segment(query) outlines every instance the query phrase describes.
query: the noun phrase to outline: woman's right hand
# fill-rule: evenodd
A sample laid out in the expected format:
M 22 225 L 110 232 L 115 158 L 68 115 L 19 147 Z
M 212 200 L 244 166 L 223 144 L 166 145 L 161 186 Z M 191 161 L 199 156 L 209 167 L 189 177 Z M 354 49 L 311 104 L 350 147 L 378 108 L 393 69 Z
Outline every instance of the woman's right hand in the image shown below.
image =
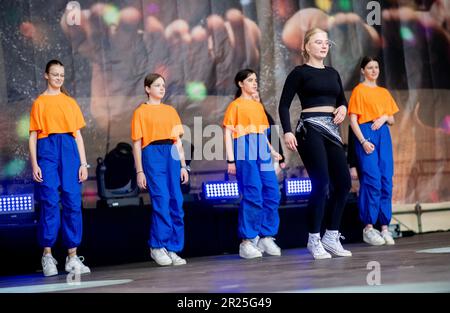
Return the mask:
M 228 163 L 228 167 L 227 170 L 228 174 L 232 175 L 236 175 L 236 165 L 234 163 L 230 163 L 229 165 Z
M 140 189 L 147 189 L 147 184 L 145 174 L 143 172 L 139 172 L 137 175 L 137 184 Z
M 284 140 L 286 145 L 290 150 L 295 151 L 297 150 L 297 140 L 295 136 L 292 132 L 288 132 L 284 134 Z
M 34 165 L 32 169 L 33 175 L 33 180 L 40 183 L 41 182 L 43 182 L 42 176 L 42 172 L 39 166 L 37 164 L 35 167 Z
M 375 149 L 375 148 L 374 144 L 368 141 L 365 141 L 362 146 L 363 146 L 363 148 L 366 153 L 367 154 L 371 154 Z

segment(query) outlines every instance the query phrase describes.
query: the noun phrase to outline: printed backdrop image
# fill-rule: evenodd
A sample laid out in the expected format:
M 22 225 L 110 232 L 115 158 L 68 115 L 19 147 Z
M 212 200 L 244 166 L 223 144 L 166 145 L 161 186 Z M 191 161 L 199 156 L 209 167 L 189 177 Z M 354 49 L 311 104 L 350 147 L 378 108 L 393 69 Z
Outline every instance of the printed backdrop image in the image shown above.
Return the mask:
M 44 68 L 49 59 L 60 59 L 65 66 L 65 86 L 81 107 L 88 126 L 82 130 L 90 165 L 95 165 L 97 157 L 103 157 L 120 142 L 130 142 L 130 123 L 133 110 L 146 99 L 143 82 L 147 73 L 158 72 L 166 78 L 166 96 L 163 102 L 174 106 L 191 134 L 194 151 L 192 169 L 200 178 L 193 183 L 201 185 L 201 172 L 225 172 L 224 152 L 219 151 L 222 160 L 205 160 L 201 149 L 211 148 L 211 137 L 219 134 L 203 132 L 207 125 L 221 125 L 225 109 L 236 91 L 233 79 L 237 71 L 244 68 L 253 68 L 258 74 L 261 97 L 268 111 L 279 124 L 278 103 L 286 76 L 296 66 L 304 63 L 299 50 L 305 33 L 311 27 L 321 27 L 327 31 L 333 43 L 326 64 L 335 67 L 341 75 L 348 100 L 352 90 L 360 81 L 360 59 L 366 55 L 376 56 L 381 60 L 379 84 L 390 90 L 401 111 L 395 115 L 396 123 L 391 129 L 394 146 L 395 173 L 394 180 L 394 203 L 434 202 L 450 201 L 450 0 L 407 1 L 323 0 L 310 1 L 272 0 L 154 0 L 78 1 L 80 12 L 63 0 L 2 0 L 0 8 L 0 182 L 31 178 L 28 154 L 29 114 L 33 100 L 45 90 Z M 296 175 L 302 164 L 298 154 L 284 148 L 289 176 Z M 291 123 L 295 126 L 302 106 L 296 97 L 291 108 Z M 348 120 L 341 126 L 343 138 L 347 142 Z

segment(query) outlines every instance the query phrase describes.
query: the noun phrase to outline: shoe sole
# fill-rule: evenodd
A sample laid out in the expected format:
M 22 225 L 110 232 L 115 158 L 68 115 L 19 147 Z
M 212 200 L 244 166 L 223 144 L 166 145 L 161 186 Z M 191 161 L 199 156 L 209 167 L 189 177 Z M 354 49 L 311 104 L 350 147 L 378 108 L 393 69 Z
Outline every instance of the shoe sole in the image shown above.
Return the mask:
M 281 252 L 276 252 L 274 253 L 266 251 L 262 251 L 262 254 L 265 254 L 271 256 L 281 256 Z
M 160 266 L 168 266 L 173 264 L 172 260 L 170 263 L 162 263 L 155 260 L 156 263 Z
M 257 248 L 262 254 L 266 254 L 270 256 L 281 256 L 281 251 L 274 252 L 270 252 L 258 246 L 257 245 Z
M 173 264 L 172 260 L 169 260 L 171 261 L 167 263 L 165 262 L 161 262 L 156 260 L 156 258 L 154 258 L 151 254 L 151 257 L 158 265 L 163 266 L 168 266 Z
M 363 240 L 364 242 L 370 245 L 377 246 L 381 246 L 386 244 L 385 242 L 381 243 L 382 242 L 378 243 L 375 243 L 367 241 L 364 239 Z
M 54 272 L 46 274 L 44 273 L 43 275 L 46 277 L 57 276 L 58 274 L 58 272 L 56 272 L 52 273 Z
M 86 271 L 78 273 L 77 272 L 76 270 L 70 270 L 70 271 L 66 269 L 66 273 L 73 273 L 82 275 L 86 274 L 90 274 L 91 273 L 90 269 L 89 271 Z
M 326 255 L 314 256 L 311 252 L 311 254 L 315 260 L 331 259 L 333 257 L 330 255 Z
M 244 255 L 239 254 L 240 257 L 246 259 L 250 259 L 261 258 L 262 256 L 262 254 L 260 255 L 248 257 L 242 256 Z
M 275 253 L 277 254 L 265 252 L 266 255 L 271 256 L 281 256 L 281 253 Z
M 322 244 L 325 250 L 326 250 L 330 253 L 336 256 L 343 257 L 350 257 L 352 256 L 351 252 L 350 254 L 341 254 L 337 252 L 332 248 L 322 241 Z
M 333 257 L 329 254 L 320 255 L 316 256 L 311 252 L 312 251 L 308 249 L 308 250 L 315 260 L 330 259 Z

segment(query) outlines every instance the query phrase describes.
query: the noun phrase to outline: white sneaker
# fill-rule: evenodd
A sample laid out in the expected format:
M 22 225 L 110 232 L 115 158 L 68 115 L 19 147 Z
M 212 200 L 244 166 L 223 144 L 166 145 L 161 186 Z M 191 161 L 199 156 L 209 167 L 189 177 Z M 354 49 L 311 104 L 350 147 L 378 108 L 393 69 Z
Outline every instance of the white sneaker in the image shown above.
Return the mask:
M 262 253 L 265 252 L 260 248 L 258 246 L 258 242 L 260 241 L 260 237 L 258 236 L 254 237 L 256 238 L 250 239 L 249 239 L 252 244 Z
M 322 245 L 320 238 L 320 236 L 315 236 L 310 234 L 309 237 L 308 241 L 307 248 L 310 252 L 313 255 L 314 259 L 327 259 L 331 258 L 331 255 L 326 251 Z
M 279 246 L 274 242 L 276 240 L 272 237 L 265 237 L 261 239 L 260 239 L 257 244 L 257 248 L 261 251 L 273 256 L 280 256 L 281 254 L 281 250 Z
M 255 258 L 262 257 L 262 254 L 256 246 L 250 241 L 245 241 L 240 244 L 239 253 L 240 257 L 247 259 L 251 259 Z
M 340 238 L 345 239 L 338 231 L 331 231 L 327 230 L 322 238 L 322 244 L 324 248 L 325 249 L 333 254 L 337 256 L 345 257 L 349 257 L 353 255 L 349 250 L 345 250 L 340 242 Z
M 382 245 L 384 245 L 386 242 L 384 238 L 381 235 L 379 231 L 373 228 L 371 228 L 367 230 L 365 229 L 363 229 L 363 238 L 364 242 L 368 243 L 368 244 L 377 246 Z
M 48 277 L 49 276 L 53 276 L 58 275 L 57 264 L 58 264 L 51 254 L 47 254 L 44 256 L 42 256 L 41 261 L 44 276 Z
M 84 260 L 84 257 L 75 255 L 76 256 L 71 257 L 67 256 L 66 259 L 65 268 L 66 272 L 73 273 L 82 274 L 86 274 L 91 273 L 90 268 L 83 264 Z
M 395 245 L 395 242 L 393 238 L 392 233 L 387 230 L 385 230 L 381 232 L 381 236 L 385 241 L 386 245 Z
M 172 260 L 169 256 L 166 249 L 164 248 L 161 248 L 157 249 L 151 249 L 151 258 L 153 258 L 156 262 L 158 265 L 163 266 L 172 265 Z
M 177 255 L 175 252 L 168 251 L 168 255 L 172 261 L 172 265 L 176 266 L 181 265 L 185 265 L 187 263 L 186 260 Z

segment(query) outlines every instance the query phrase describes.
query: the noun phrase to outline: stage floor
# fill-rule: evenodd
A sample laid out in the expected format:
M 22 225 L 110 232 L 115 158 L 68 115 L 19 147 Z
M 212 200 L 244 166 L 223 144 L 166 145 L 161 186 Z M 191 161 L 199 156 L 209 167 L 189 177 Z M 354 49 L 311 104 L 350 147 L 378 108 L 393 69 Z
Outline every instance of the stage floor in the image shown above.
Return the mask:
M 336 258 L 325 260 L 313 260 L 306 248 L 283 250 L 281 257 L 267 257 L 251 260 L 245 260 L 236 255 L 225 255 L 206 257 L 189 258 L 187 265 L 175 267 L 158 267 L 154 261 L 116 266 L 91 268 L 92 274 L 81 276 L 79 282 L 75 276 L 61 273 L 57 276 L 46 278 L 40 273 L 18 276 L 0 277 L 0 293 L 19 292 L 32 293 L 36 292 L 115 293 L 216 293 L 329 292 L 450 292 L 450 232 L 443 232 L 418 235 L 397 239 L 396 245 L 376 247 L 362 243 L 343 245 L 353 252 L 353 258 Z M 63 264 L 59 263 L 59 269 L 63 269 Z

